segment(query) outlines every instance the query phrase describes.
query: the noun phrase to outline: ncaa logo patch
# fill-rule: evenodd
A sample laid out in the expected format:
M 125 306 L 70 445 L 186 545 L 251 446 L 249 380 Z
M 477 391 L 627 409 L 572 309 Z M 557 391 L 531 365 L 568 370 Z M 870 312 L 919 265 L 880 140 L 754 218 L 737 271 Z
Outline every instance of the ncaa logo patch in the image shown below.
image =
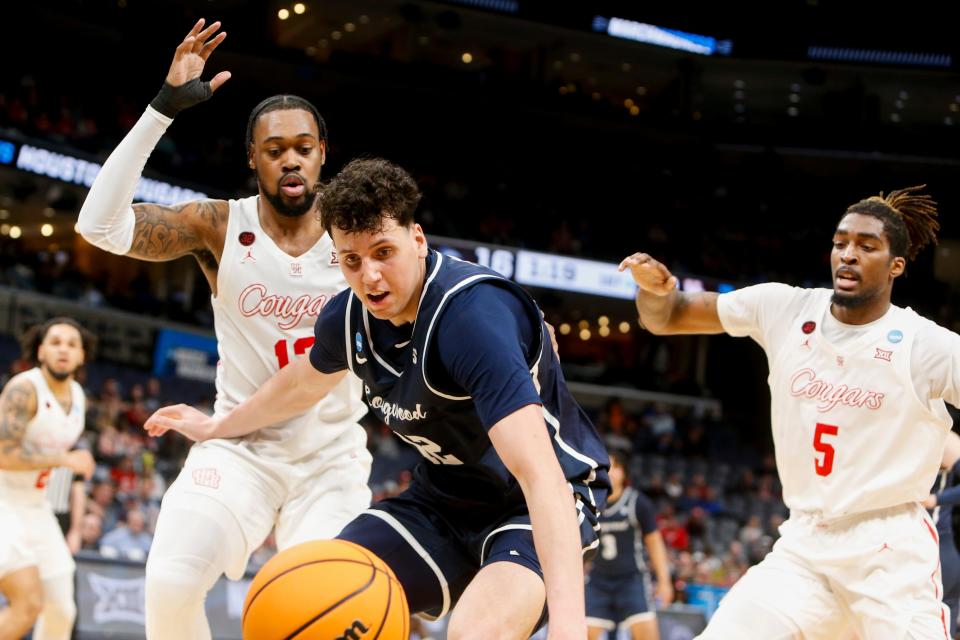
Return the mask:
M 901 342 L 903 338 L 903 332 L 897 329 L 894 329 L 889 332 L 887 336 L 888 341 L 895 344 Z

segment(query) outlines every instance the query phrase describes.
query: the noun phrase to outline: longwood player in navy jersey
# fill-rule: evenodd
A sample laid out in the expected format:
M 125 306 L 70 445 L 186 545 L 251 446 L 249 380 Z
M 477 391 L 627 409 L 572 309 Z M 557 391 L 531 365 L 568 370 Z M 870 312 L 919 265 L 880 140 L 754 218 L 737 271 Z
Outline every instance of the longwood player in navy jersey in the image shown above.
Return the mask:
M 665 545 L 656 523 L 654 505 L 644 494 L 628 485 L 628 457 L 621 451 L 611 451 L 609 473 L 611 488 L 607 506 L 600 515 L 601 534 L 599 551 L 592 561 L 586 584 L 586 608 L 590 640 L 597 640 L 605 630 L 612 636 L 618 627 L 629 629 L 633 640 L 657 640 L 659 636 L 654 599 L 644 555 L 645 548 L 657 579 L 656 595 L 663 607 L 672 603 L 673 591 Z
M 212 419 L 185 405 L 160 409 L 146 424 L 153 434 L 172 428 L 194 439 L 244 435 L 315 403 L 350 370 L 364 382 L 364 398 L 372 413 L 423 455 L 408 491 L 379 503 L 346 526 L 340 537 L 365 546 L 389 563 L 404 586 L 412 611 L 441 616 L 453 608 L 448 634 L 449 638 L 527 638 L 549 609 L 551 638 L 585 638 L 582 554 L 597 546 L 597 514 L 607 494 L 607 455 L 596 432 L 567 389 L 538 308 L 526 292 L 493 271 L 431 251 L 413 213 L 421 194 L 408 173 L 384 160 L 356 160 L 319 193 L 323 225 L 332 236 L 350 289 L 332 299 L 316 322 L 316 340 L 308 361 L 293 362 L 227 415 Z

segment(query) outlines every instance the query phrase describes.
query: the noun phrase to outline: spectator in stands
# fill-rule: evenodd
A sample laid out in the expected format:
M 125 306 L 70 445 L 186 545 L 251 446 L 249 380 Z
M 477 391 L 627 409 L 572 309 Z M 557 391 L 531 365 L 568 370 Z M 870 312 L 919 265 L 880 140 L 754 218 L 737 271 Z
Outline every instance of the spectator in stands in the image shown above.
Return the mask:
M 148 554 L 153 537 L 145 529 L 145 518 L 143 512 L 135 508 L 127 511 L 124 523 L 104 535 L 101 541 L 100 548 L 102 554 L 110 556 L 119 555 L 134 560 L 144 560 Z
M 605 408 L 596 425 L 598 430 L 603 436 L 605 444 L 609 450 L 631 451 L 633 447 L 631 432 L 636 430 L 636 426 L 631 424 L 631 420 L 625 411 L 619 398 L 610 398 L 607 402 Z
M 142 384 L 134 384 L 130 390 L 130 398 L 126 405 L 126 409 L 124 413 L 124 418 L 129 429 L 135 433 L 139 432 L 150 413 L 147 409 L 145 403 L 145 393 Z
M 668 475 L 668 476 L 664 486 L 664 490 L 667 496 L 672 499 L 678 499 L 683 494 L 684 490 L 681 473 L 673 472 Z
M 152 377 L 148 379 L 143 401 L 144 406 L 149 415 L 161 407 L 163 405 L 161 384 L 159 378 Z
M 667 546 L 680 551 L 689 549 L 689 535 L 686 528 L 678 522 L 674 514 L 673 507 L 669 506 L 661 515 L 659 522 L 659 528 Z
M 92 491 L 92 500 L 87 503 L 87 510 L 93 513 L 100 517 L 103 531 L 110 531 L 115 527 L 119 519 L 120 509 L 120 505 L 115 496 L 115 489 L 112 483 L 108 480 L 101 480 L 96 483 Z
M 128 455 L 120 459 L 119 463 L 110 470 L 110 478 L 116 488 L 116 493 L 121 500 L 137 493 L 137 482 L 138 478 L 136 472 L 133 458 Z
M 759 515 L 755 514 L 750 516 L 745 526 L 739 531 L 739 540 L 744 544 L 749 545 L 755 543 L 765 534 L 761 524 L 761 519 Z
M 82 518 L 80 531 L 81 539 L 81 544 L 80 549 L 82 550 L 99 552 L 100 541 L 102 533 L 102 519 L 96 513 L 88 512 Z

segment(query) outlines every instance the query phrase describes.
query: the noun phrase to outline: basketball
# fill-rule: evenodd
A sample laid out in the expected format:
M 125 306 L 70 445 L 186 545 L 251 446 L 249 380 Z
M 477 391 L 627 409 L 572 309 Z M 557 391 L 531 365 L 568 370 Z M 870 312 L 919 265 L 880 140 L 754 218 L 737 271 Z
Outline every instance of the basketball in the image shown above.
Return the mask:
M 242 619 L 242 635 L 245 640 L 319 640 L 376 638 L 380 640 L 401 640 L 409 636 L 409 612 L 404 591 L 390 568 L 370 551 L 352 543 L 339 540 L 319 540 L 301 544 L 281 552 L 268 561 L 255 576 L 245 600 Z

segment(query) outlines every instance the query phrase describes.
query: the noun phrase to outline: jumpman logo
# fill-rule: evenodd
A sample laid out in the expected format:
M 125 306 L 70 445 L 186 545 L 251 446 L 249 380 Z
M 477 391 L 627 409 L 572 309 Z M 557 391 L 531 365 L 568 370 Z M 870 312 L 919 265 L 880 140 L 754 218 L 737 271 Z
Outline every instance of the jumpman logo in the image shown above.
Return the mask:
M 892 551 L 892 548 L 889 547 L 887 543 L 883 543 L 882 547 L 879 549 L 878 553 L 879 553 L 885 550 L 890 551 Z
M 248 248 L 247 252 L 245 256 L 241 261 L 242 264 L 247 262 L 248 261 L 256 262 L 256 258 L 252 255 L 252 248 Z

